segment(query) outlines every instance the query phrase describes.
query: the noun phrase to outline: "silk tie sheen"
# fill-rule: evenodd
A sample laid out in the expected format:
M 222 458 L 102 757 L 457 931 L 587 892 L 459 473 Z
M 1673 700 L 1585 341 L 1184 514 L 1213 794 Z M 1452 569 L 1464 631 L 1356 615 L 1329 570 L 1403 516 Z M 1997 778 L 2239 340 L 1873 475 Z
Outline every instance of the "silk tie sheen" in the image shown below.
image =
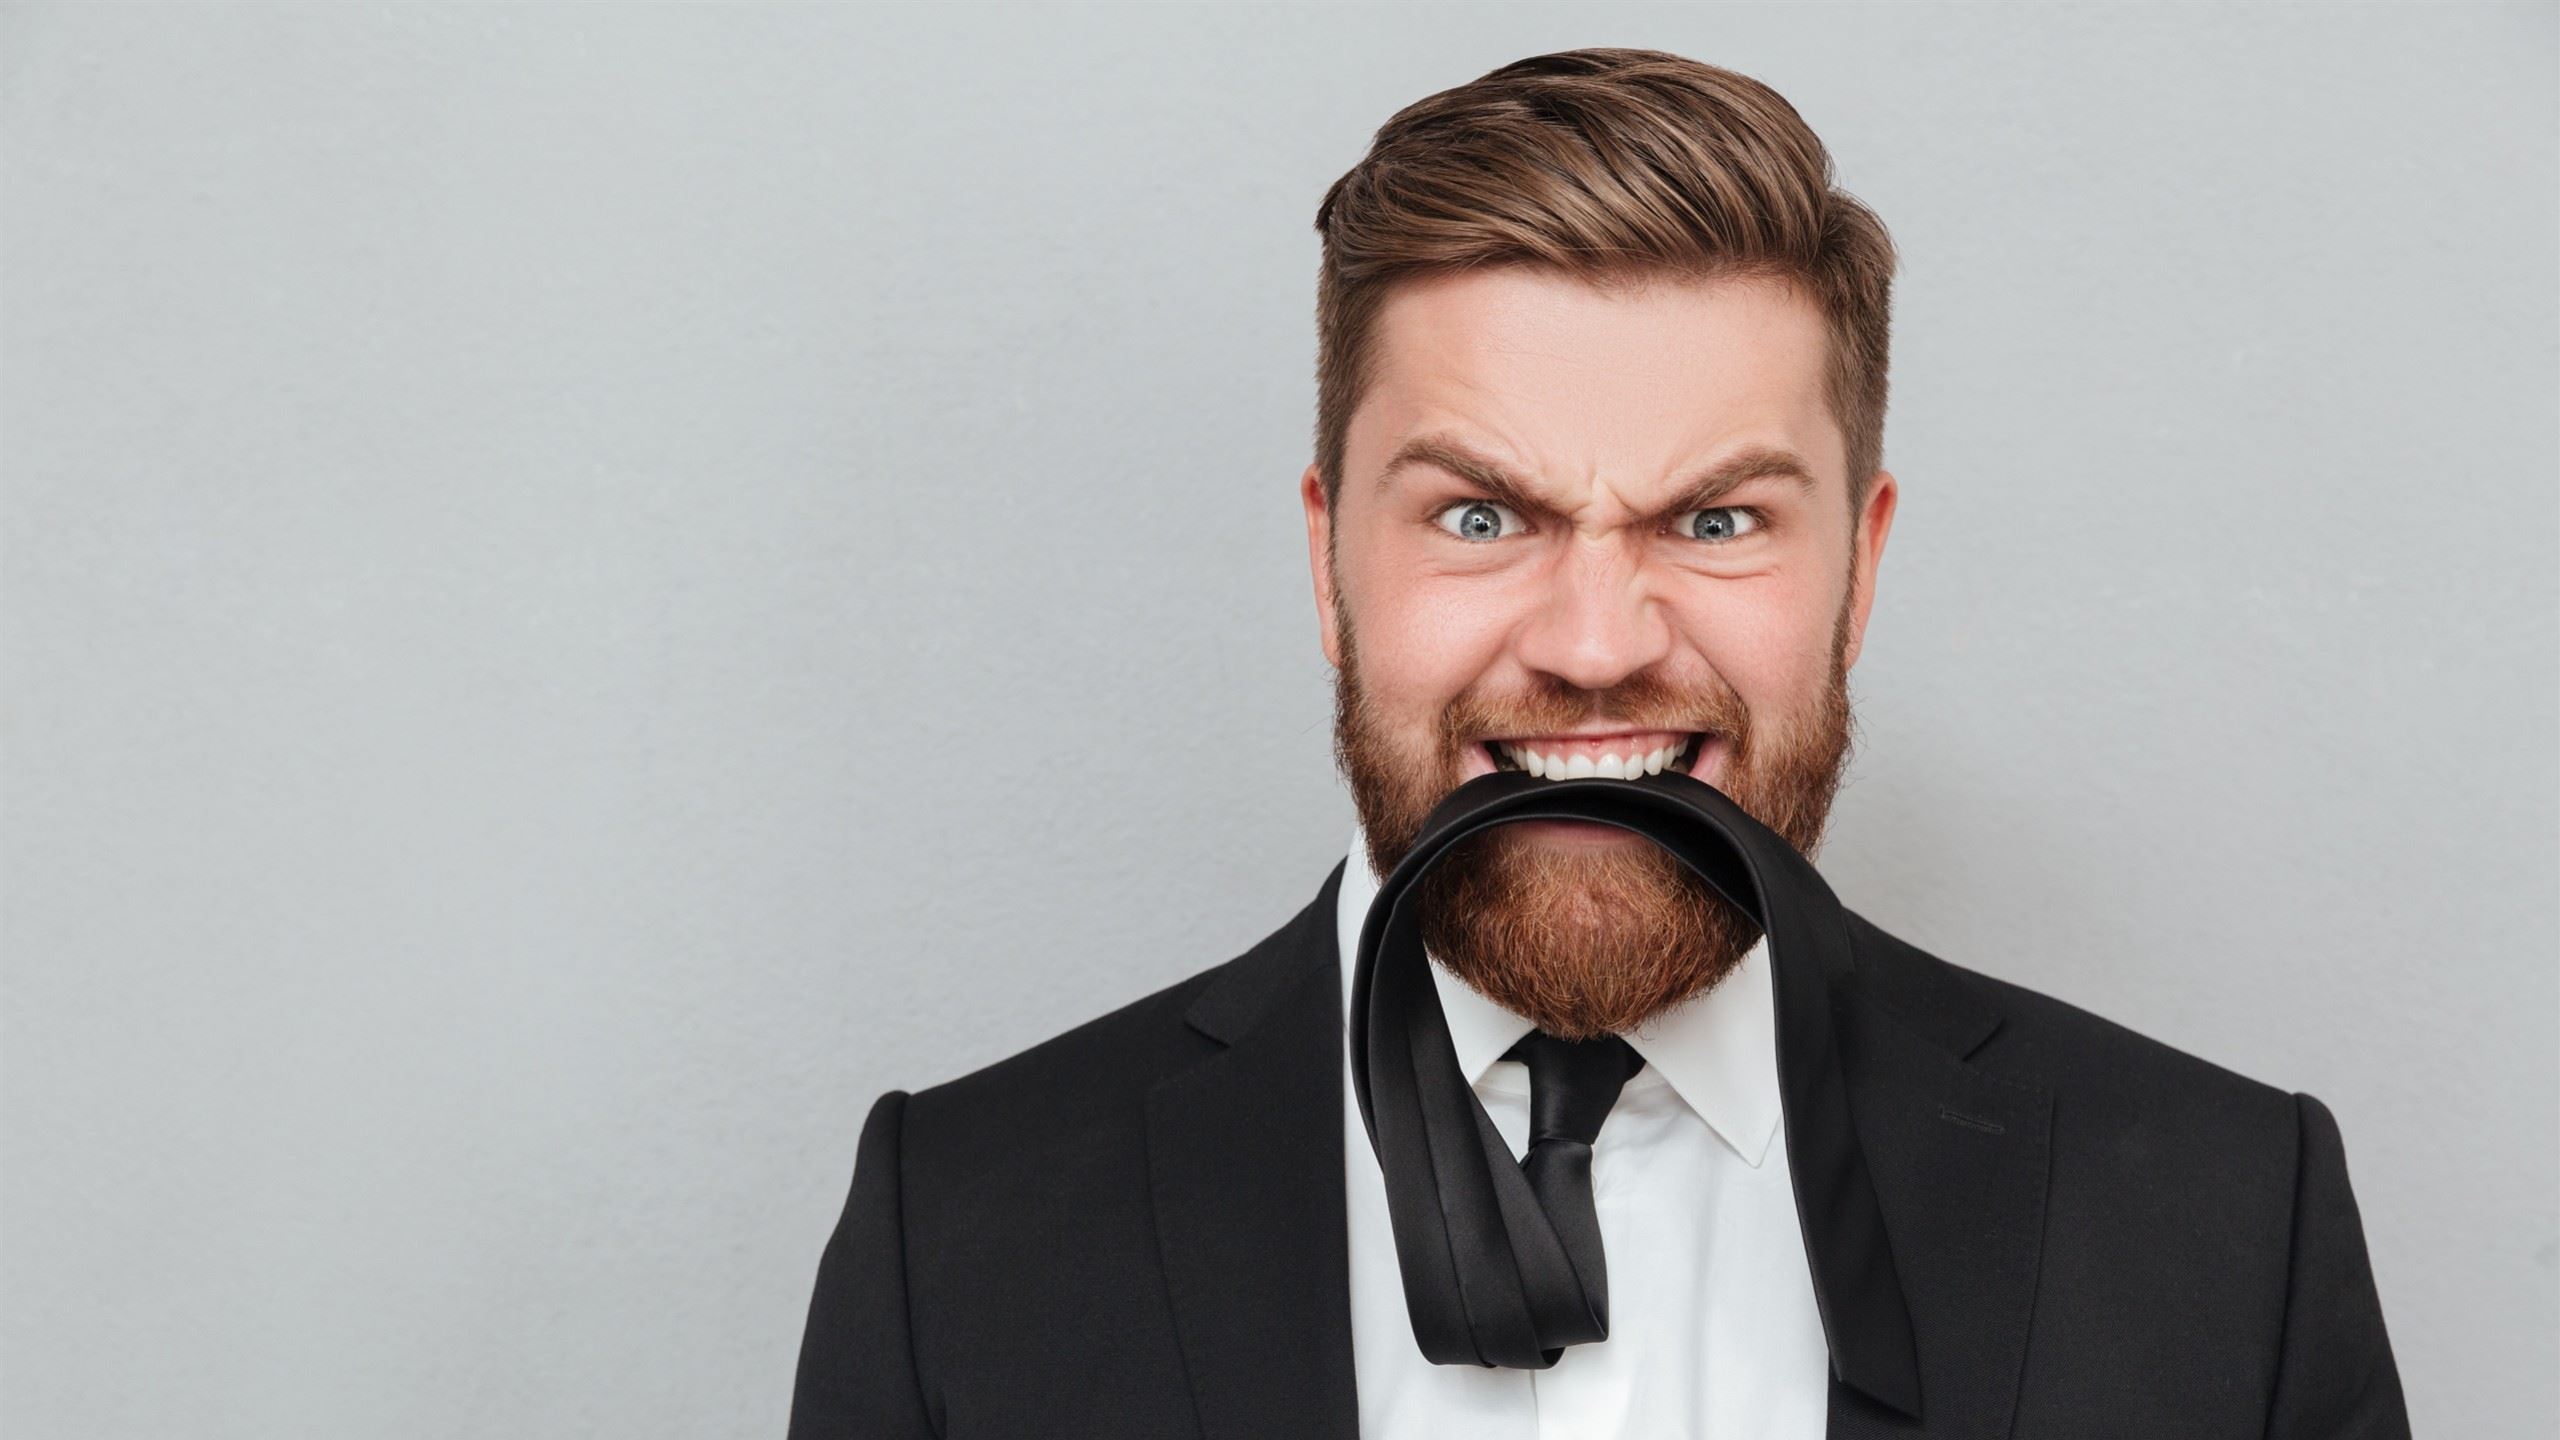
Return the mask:
M 1578 1042 L 1532 1030 L 1503 1057 L 1526 1064 L 1531 1080 L 1530 1128 L 1521 1166 L 1575 1273 L 1583 1278 L 1604 1333 L 1607 1322 L 1606 1268 L 1593 1191 L 1593 1144 L 1621 1090 L 1646 1063 L 1624 1039 L 1614 1035 Z
M 1585 1246 L 1568 1238 L 1582 1223 L 1570 1204 L 1553 1207 L 1495 1128 L 1459 1067 L 1409 900 L 1418 879 L 1462 840 L 1496 825 L 1539 819 L 1575 819 L 1615 825 L 1654 842 L 1761 925 L 1769 946 L 1783 1130 L 1813 1291 L 1837 1379 L 1912 1418 L 1921 1415 L 1917 1345 L 1838 1062 L 1832 994 L 1855 974 L 1844 911 L 1817 872 L 1792 846 L 1712 786 L 1687 774 L 1554 781 L 1506 770 L 1461 784 L 1427 816 L 1410 850 L 1384 879 L 1363 923 L 1353 970 L 1348 1021 L 1354 1095 L 1385 1181 L 1397 1256 L 1418 1348 L 1434 1363 L 1545 1369 L 1569 1346 L 1607 1338 L 1606 1288 L 1595 1221 Z

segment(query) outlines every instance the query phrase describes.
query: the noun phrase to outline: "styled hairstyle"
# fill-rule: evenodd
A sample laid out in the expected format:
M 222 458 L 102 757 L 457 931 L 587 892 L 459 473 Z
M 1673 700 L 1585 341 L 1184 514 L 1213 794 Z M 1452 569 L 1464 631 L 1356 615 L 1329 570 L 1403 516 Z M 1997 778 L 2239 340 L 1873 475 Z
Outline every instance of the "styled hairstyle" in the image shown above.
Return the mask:
M 1377 131 L 1368 154 L 1329 189 L 1315 218 L 1323 253 L 1318 286 L 1317 463 L 1329 506 L 1338 498 L 1348 423 L 1375 372 L 1375 320 L 1392 285 L 1407 277 L 1503 263 L 1546 267 L 1612 289 L 1659 277 L 1776 279 L 1819 303 L 1828 333 L 1828 402 L 1844 434 L 1853 516 L 1882 460 L 1894 250 L 1884 225 L 1863 203 L 1835 186 L 1828 150 L 1786 99 L 1756 79 L 1661 51 L 1591 47 L 1523 59 L 1401 109 Z

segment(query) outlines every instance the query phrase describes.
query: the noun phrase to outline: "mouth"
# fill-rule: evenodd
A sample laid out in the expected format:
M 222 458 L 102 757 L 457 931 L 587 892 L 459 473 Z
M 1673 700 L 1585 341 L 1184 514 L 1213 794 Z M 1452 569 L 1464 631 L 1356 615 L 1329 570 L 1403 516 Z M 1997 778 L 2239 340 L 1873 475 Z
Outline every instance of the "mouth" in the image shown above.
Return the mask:
M 1470 747 L 1467 779 L 1497 771 L 1517 771 L 1552 780 L 1598 777 L 1633 779 L 1666 772 L 1684 773 L 1712 783 L 1730 746 L 1725 736 L 1711 732 L 1642 731 L 1602 735 L 1561 735 L 1487 739 Z

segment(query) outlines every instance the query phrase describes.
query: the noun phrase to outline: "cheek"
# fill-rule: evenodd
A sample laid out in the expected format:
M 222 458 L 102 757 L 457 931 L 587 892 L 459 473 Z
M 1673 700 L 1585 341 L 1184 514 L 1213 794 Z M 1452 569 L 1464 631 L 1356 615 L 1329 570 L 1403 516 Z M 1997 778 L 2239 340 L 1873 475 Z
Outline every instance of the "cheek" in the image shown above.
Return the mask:
M 1433 720 L 1459 695 L 1480 682 L 1500 659 L 1507 622 L 1484 603 L 1484 598 L 1453 587 L 1436 587 L 1427 579 L 1407 577 L 1368 587 L 1355 614 L 1356 639 L 1364 686 L 1378 705 L 1415 724 Z
M 1675 621 L 1686 644 L 1754 710 L 1770 705 L 1784 710 L 1827 681 L 1833 614 L 1815 583 L 1775 575 L 1697 586 L 1675 609 Z
M 1383 629 L 1382 641 L 1372 650 L 1369 641 L 1372 630 L 1362 629 L 1363 657 L 1372 688 L 1383 698 L 1391 697 L 1399 710 L 1420 710 L 1436 713 L 1482 677 L 1500 650 L 1484 632 L 1467 626 L 1447 607 L 1425 606 L 1400 612 Z

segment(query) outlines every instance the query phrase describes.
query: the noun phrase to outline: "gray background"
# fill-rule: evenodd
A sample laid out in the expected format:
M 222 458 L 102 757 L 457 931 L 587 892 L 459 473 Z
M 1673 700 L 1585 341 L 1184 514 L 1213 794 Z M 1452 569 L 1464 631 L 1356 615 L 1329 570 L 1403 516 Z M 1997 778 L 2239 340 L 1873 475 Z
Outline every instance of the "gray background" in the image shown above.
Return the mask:
M 1800 106 L 1904 249 L 1888 460 L 1906 490 L 1856 691 L 1863 742 L 1823 866 L 1852 906 L 1947 956 L 2042 988 L 2336 1109 L 2420 1433 L 2530 1436 L 2554 1412 L 2560 648 L 2554 9 L 1237 10 L 17 7 L 5 20 L 5 1077 L 2 1429 L 43 1437 L 778 1435 L 808 1288 L 872 1097 L 949 1078 L 1231 955 L 1303 904 L 1348 838 L 1292 483 L 1309 453 L 1315 204 L 1394 108 L 1520 55 L 1596 42 L 1663 46 L 1764 77 Z

